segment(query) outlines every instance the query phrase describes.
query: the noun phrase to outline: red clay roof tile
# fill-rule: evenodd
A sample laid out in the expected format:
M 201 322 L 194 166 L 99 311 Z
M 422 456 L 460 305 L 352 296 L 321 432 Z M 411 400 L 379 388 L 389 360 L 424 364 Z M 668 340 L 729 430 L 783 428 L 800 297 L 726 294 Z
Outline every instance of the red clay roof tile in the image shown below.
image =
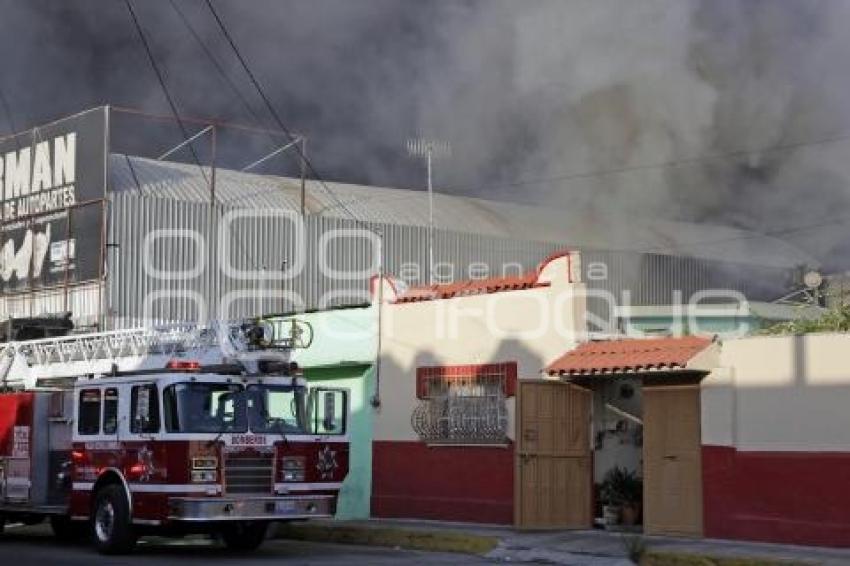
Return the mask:
M 550 375 L 591 375 L 625 373 L 636 373 L 685 369 L 688 363 L 693 357 L 711 344 L 712 340 L 702 337 L 689 336 L 676 338 L 627 339 L 587 342 L 568 352 L 544 369 Z
M 526 289 L 549 285 L 545 283 L 537 283 L 538 273 L 533 271 L 520 276 L 514 276 L 461 281 L 451 283 L 411 287 L 396 299 L 395 303 L 405 303 L 491 293 L 514 290 Z
M 572 283 L 571 251 L 558 251 L 545 258 L 536 269 L 521 275 L 468 280 L 444 284 L 418 286 L 409 288 L 395 299 L 394 303 L 406 303 L 456 297 L 544 287 L 551 285 L 548 281 L 540 282 L 539 279 L 546 266 L 558 259 L 567 258 L 567 280 Z

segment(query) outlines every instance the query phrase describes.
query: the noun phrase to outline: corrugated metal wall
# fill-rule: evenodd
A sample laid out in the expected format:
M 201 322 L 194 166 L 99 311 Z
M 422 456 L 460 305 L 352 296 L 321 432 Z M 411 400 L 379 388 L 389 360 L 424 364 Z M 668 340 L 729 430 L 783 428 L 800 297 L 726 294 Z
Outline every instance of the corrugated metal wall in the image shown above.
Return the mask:
M 186 202 L 125 193 L 111 195 L 109 248 L 107 262 L 109 277 L 108 310 L 111 326 L 121 327 L 136 324 L 144 318 L 159 322 L 208 316 L 225 318 L 363 303 L 368 301 L 368 280 L 377 268 L 380 240 L 373 232 L 382 234 L 385 273 L 400 275 L 412 283 L 427 281 L 427 228 L 352 221 L 311 215 L 302 221 L 287 211 L 251 211 L 240 207 Z M 559 246 L 526 242 L 516 242 L 458 232 L 436 231 L 435 257 L 441 277 L 449 280 L 489 274 L 516 273 L 530 269 Z M 222 233 L 224 224 L 231 226 L 230 237 Z M 276 278 L 273 270 L 281 270 L 286 275 Z
M 129 193 L 113 193 L 110 197 L 110 246 L 108 250 L 107 325 L 117 327 L 132 326 L 149 317 L 154 323 L 208 317 L 228 318 L 368 302 L 368 280 L 377 265 L 377 240 L 368 230 L 383 234 L 384 271 L 416 284 L 427 281 L 427 228 L 355 221 L 310 215 L 302 222 L 287 211 L 253 211 L 240 207 L 178 201 Z M 773 290 L 758 289 L 763 282 L 785 282 L 783 270 L 751 268 L 697 259 L 638 253 L 583 250 L 584 277 L 590 288 L 609 291 L 621 300 L 624 289 L 631 291 L 631 304 L 669 304 L 674 298 L 673 290 L 680 289 L 686 298 L 699 289 L 722 287 L 741 291 L 756 299 Z M 435 231 L 435 258 L 438 276 L 450 280 L 518 273 L 531 269 L 552 252 L 570 247 L 463 233 L 461 226 L 458 231 Z M 233 215 L 248 215 L 231 221 L 230 238 L 223 234 L 223 219 Z M 292 271 L 293 277 L 276 277 L 271 270 Z M 605 312 L 604 306 L 591 302 L 591 310 Z

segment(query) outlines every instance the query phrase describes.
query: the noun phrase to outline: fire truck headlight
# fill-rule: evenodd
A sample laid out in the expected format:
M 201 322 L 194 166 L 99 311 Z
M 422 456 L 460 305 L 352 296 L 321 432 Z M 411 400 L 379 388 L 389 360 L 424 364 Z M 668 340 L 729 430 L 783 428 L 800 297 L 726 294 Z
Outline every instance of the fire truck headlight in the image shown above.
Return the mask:
M 302 456 L 284 456 L 281 461 L 281 480 L 285 482 L 296 482 L 305 480 L 305 458 Z
M 191 481 L 194 483 L 204 483 L 213 482 L 217 481 L 217 472 L 214 470 L 193 470 L 191 473 Z
M 283 476 L 282 478 L 284 482 L 293 482 L 304 481 L 304 471 L 288 470 L 283 470 Z
M 192 460 L 192 470 L 217 470 L 217 459 L 214 457 L 193 457 Z

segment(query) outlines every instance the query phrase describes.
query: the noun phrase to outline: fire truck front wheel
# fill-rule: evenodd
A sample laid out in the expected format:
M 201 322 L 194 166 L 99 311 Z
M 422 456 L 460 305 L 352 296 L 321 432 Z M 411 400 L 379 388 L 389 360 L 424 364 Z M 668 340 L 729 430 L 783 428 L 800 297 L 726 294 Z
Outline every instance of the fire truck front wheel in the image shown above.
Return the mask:
M 91 529 L 95 545 L 98 551 L 104 554 L 118 554 L 130 552 L 134 548 L 137 538 L 133 531 L 131 520 L 129 503 L 122 487 L 116 484 L 110 484 L 97 491 L 91 519 Z
M 268 527 L 268 523 L 264 522 L 248 521 L 244 522 L 240 521 L 228 525 L 221 533 L 222 539 L 228 549 L 236 551 L 252 551 L 257 549 L 264 541 Z

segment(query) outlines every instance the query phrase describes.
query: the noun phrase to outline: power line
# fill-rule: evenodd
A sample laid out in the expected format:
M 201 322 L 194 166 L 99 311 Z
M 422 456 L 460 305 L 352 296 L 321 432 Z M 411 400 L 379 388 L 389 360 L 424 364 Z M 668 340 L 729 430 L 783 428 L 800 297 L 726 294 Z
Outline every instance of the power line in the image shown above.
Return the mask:
M 136 14 L 129 0 L 124 1 L 130 15 L 139 38 L 143 46 L 150 64 L 156 76 L 162 90 L 185 141 L 189 139 L 189 134 L 180 116 L 175 103 L 168 89 L 163 76 Z M 209 187 L 210 181 L 192 144 L 190 142 L 189 149 L 204 179 Z
M 717 239 L 718 240 L 707 240 L 678 244 L 674 247 L 677 249 L 716 245 L 731 242 L 781 236 L 785 236 L 797 233 L 825 228 L 850 222 L 850 215 L 845 215 L 826 221 L 781 229 L 771 230 L 743 235 Z M 653 253 L 668 252 L 672 251 L 674 246 L 659 246 L 652 248 L 634 248 L 630 249 L 626 248 L 617 250 L 607 250 L 605 251 Z
M 262 120 L 224 68 L 203 40 L 186 15 L 175 0 L 169 0 L 170 4 L 194 39 L 199 45 L 218 73 L 225 83 L 236 96 L 258 126 L 262 127 Z M 266 132 L 270 141 L 274 144 L 278 143 L 270 132 Z
M 125 2 L 139 37 L 143 45 L 149 61 L 156 75 L 164 95 L 167 100 L 172 112 L 173 116 L 179 127 L 185 141 L 189 141 L 189 135 L 185 127 L 172 97 L 168 89 L 155 58 L 137 17 L 132 7 L 130 0 L 125 0 Z M 205 181 L 211 189 L 213 189 L 198 156 L 191 143 L 189 143 L 189 148 L 194 159 Z M 255 258 L 234 233 L 234 239 L 256 270 L 257 264 Z M 210 193 L 214 204 L 217 199 L 215 193 L 211 190 Z
M 168 0 L 173 8 L 221 77 L 238 98 L 258 126 L 262 126 L 262 119 L 247 100 L 241 91 L 203 40 L 184 12 L 174 0 Z M 290 143 L 294 143 L 296 136 L 285 127 L 253 74 L 235 44 L 226 27 L 213 6 L 209 4 L 210 11 L 217 22 L 222 32 L 257 90 L 266 103 L 266 105 Z M 333 200 L 336 205 L 340 207 L 356 222 L 365 225 L 330 189 L 304 154 L 302 148 L 296 143 L 294 148 L 310 170 L 313 177 Z M 272 134 L 268 132 L 268 137 L 273 143 L 277 143 Z
M 296 137 L 284 123 L 241 53 L 229 31 L 210 0 L 204 0 L 217 23 L 221 31 L 247 75 L 263 101 L 270 114 L 278 126 L 286 135 L 290 142 L 294 142 Z M 301 148 L 297 144 L 293 147 L 305 164 L 311 175 L 337 204 L 341 208 L 359 225 L 366 227 L 370 232 L 374 232 L 366 223 L 361 220 L 343 203 L 339 199 L 327 185 L 310 160 L 306 156 Z
M 2 105 L 6 120 L 10 128 L 10 133 L 14 135 L 17 131 L 7 100 L 1 88 L 0 90 L 0 105 Z
M 2 89 L 0 89 L 0 105 L 2 105 L 6 120 L 10 128 L 10 133 L 14 140 L 15 144 L 18 149 L 20 148 L 18 139 L 16 138 L 17 131 L 8 101 Z
M 597 178 L 647 170 L 683 167 L 709 161 L 720 161 L 765 154 L 795 150 L 800 148 L 819 145 L 823 145 L 850 140 L 850 131 L 832 137 L 781 144 L 750 150 L 736 150 L 667 161 L 591 171 L 574 173 L 569 173 L 536 179 L 525 179 L 514 182 L 495 185 L 478 186 L 470 190 L 509 188 L 573 180 Z

